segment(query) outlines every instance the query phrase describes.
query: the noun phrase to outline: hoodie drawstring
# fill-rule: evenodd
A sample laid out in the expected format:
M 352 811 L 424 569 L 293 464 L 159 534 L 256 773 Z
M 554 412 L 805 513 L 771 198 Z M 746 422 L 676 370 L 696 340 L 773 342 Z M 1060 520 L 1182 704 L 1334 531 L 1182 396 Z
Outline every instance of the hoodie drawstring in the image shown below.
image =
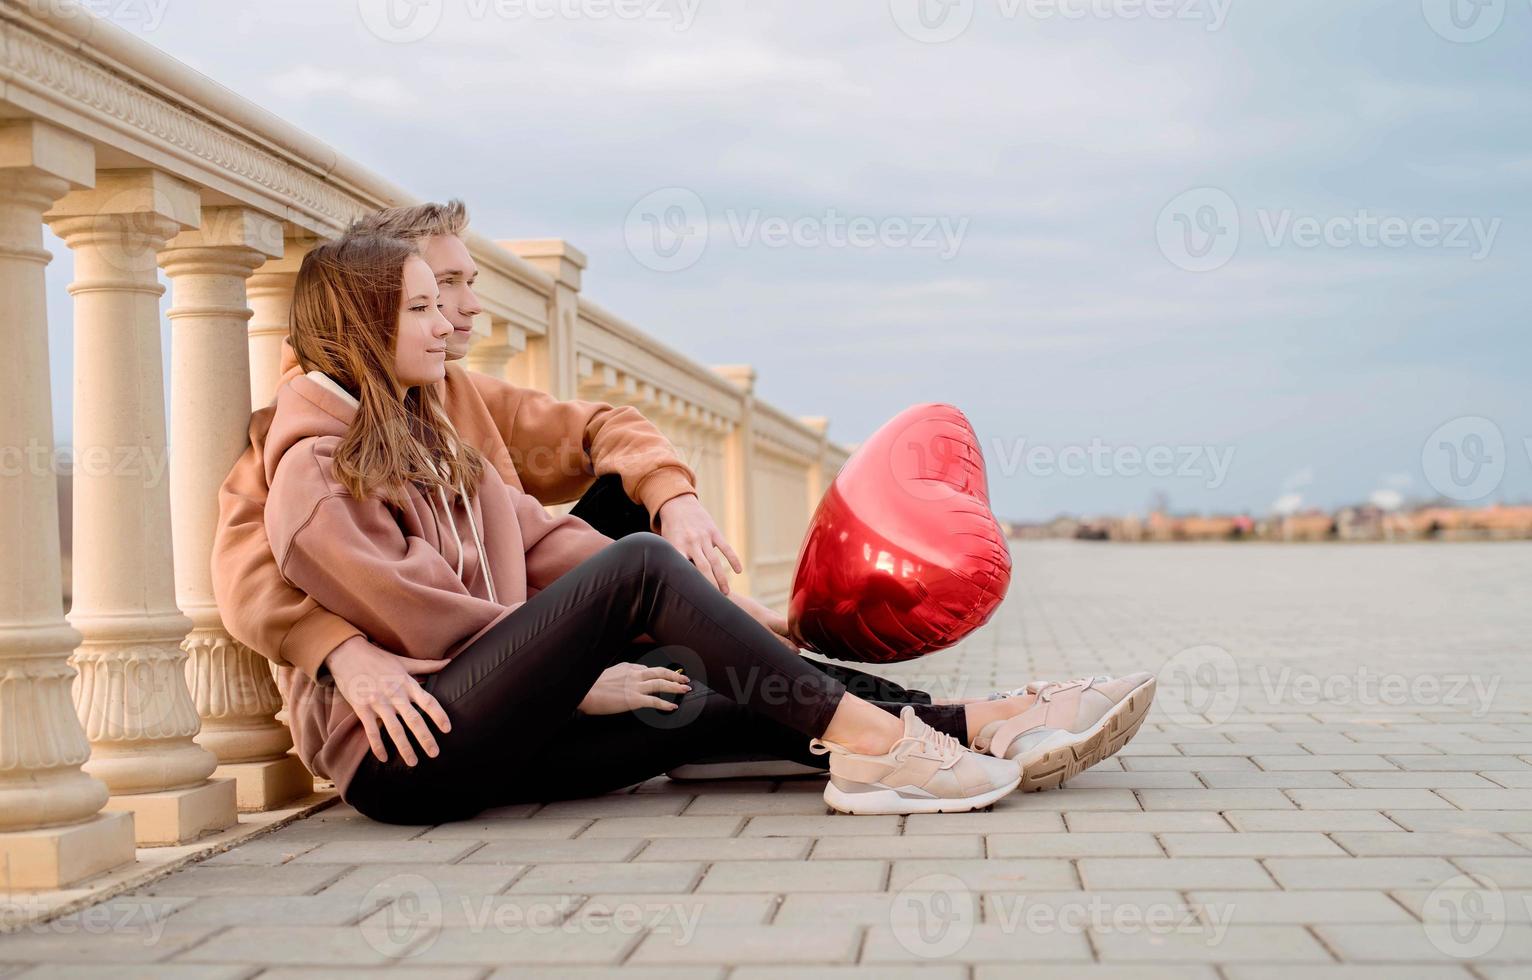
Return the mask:
M 479 556 L 480 566 L 485 578 L 490 601 L 498 603 L 497 593 L 485 548 L 484 540 L 472 512 L 472 505 L 461 483 L 458 483 L 457 494 L 463 499 L 474 542 Z M 444 488 L 438 483 L 437 494 L 447 515 L 452 534 L 457 546 L 457 560 L 456 573 L 461 580 L 464 571 L 463 554 L 463 542 L 453 513 L 454 507 L 447 499 Z

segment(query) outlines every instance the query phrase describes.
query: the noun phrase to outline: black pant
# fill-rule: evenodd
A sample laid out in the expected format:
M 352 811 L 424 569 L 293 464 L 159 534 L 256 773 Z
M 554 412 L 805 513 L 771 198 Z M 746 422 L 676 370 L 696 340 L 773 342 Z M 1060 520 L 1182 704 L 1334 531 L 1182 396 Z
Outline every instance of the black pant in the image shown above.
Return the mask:
M 651 532 L 625 536 L 570 571 L 507 616 L 423 683 L 453 720 L 451 730 L 437 734 L 441 754 L 409 767 L 395 754 L 382 764 L 368 754 L 347 791 L 348 799 L 364 814 L 392 822 L 432 822 L 465 818 L 488 806 L 545 794 L 540 781 L 526 778 L 572 716 L 572 711 L 612 661 L 612 651 L 646 633 L 664 647 L 658 653 L 688 666 L 687 674 L 731 696 L 737 691 L 752 710 L 794 731 L 805 742 L 826 730 L 846 687 L 806 662 L 721 594 L 671 544 Z M 683 706 L 661 721 L 677 727 L 690 727 L 692 709 Z M 609 760 L 598 756 L 583 760 L 590 767 L 604 767 Z
M 805 661 L 840 681 L 854 696 L 874 703 L 897 715 L 905 703 L 923 707 L 919 713 L 926 722 L 966 743 L 968 739 L 966 715 L 961 705 L 934 705 L 929 693 L 904 687 L 888 679 L 849 667 L 805 657 Z M 597 530 L 615 539 L 650 529 L 650 522 L 647 508 L 630 500 L 623 489 L 620 477 L 612 474 L 597 479 L 571 510 L 572 514 L 584 520 Z M 825 757 L 810 755 L 810 759 L 821 768 L 826 767 Z M 613 663 L 629 658 L 619 657 Z
M 436 735 L 442 751 L 434 760 L 415 744 L 419 764 L 407 767 L 395 752 L 382 764 L 368 753 L 347 790 L 346 799 L 370 818 L 393 823 L 434 823 L 467 818 L 488 807 L 599 794 L 639 782 L 689 761 L 728 750 L 793 759 L 823 767 L 822 757 L 807 753 L 808 738 L 822 733 L 847 687 L 835 675 L 844 671 L 853 684 L 869 692 L 929 698 L 870 675 L 809 660 L 792 653 L 708 583 L 672 546 L 654 534 L 633 532 L 545 588 L 423 683 L 452 719 L 451 731 Z M 685 667 L 694 687 L 671 713 L 648 708 L 616 715 L 583 716 L 573 710 L 603 670 L 619 660 Z M 634 637 L 647 632 L 658 643 L 636 643 Z

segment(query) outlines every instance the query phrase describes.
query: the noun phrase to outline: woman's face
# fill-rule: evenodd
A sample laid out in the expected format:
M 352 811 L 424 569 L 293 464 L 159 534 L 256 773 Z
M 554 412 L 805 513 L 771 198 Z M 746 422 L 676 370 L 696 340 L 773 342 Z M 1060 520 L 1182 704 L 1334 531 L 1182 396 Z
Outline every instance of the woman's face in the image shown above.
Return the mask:
M 439 309 L 437 284 L 430 268 L 423 259 L 413 256 L 406 260 L 403 270 L 403 299 L 399 312 L 395 351 L 395 373 L 399 382 L 406 387 L 431 384 L 444 379 L 447 345 L 454 328 Z

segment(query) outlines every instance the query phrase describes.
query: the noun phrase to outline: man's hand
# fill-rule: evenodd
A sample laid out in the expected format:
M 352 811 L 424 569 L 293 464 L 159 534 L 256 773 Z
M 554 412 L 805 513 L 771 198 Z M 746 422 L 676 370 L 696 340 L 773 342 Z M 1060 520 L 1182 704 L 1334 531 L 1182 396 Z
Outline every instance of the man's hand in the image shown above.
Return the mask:
M 617 714 L 643 707 L 650 707 L 669 712 L 680 706 L 655 695 L 659 692 L 684 693 L 690 690 L 690 681 L 682 673 L 666 668 L 625 662 L 611 665 L 600 675 L 591 689 L 577 707 L 581 713 L 589 715 Z
M 742 593 L 734 593 L 729 596 L 730 600 L 746 612 L 759 623 L 776 635 L 786 647 L 795 653 L 800 653 L 799 645 L 790 637 L 787 618 L 751 597 Z
M 688 493 L 673 498 L 662 505 L 657 513 L 660 534 L 701 571 L 705 577 L 714 582 L 723 594 L 729 595 L 728 574 L 719 554 L 726 558 L 736 574 L 743 571 L 742 563 L 696 495 Z
M 440 751 L 438 743 L 421 714 L 422 709 L 443 733 L 451 729 L 450 719 L 435 698 L 423 689 L 413 675 L 434 673 L 448 665 L 448 660 L 431 661 L 399 657 L 374 645 L 361 636 L 353 636 L 334 649 L 324 661 L 335 681 L 337 690 L 357 714 L 375 757 L 381 762 L 388 762 L 387 750 L 379 728 L 386 730 L 406 764 L 413 767 L 419 761 L 405 731 L 407 725 L 429 757 L 436 758 Z

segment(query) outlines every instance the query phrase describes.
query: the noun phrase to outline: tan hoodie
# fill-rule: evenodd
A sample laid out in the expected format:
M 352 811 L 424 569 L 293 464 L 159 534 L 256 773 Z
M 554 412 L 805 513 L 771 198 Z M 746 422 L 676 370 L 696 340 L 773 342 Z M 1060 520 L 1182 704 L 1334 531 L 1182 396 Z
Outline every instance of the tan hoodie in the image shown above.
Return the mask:
M 695 491 L 695 477 L 666 438 L 634 408 L 589 401 L 556 399 L 545 393 L 465 369 L 450 361 L 442 388 L 444 409 L 463 440 L 480 451 L 508 486 L 523 490 L 547 505 L 578 499 L 599 475 L 618 474 L 629 499 L 642 502 L 653 520 L 665 501 Z M 211 568 L 215 596 L 226 627 L 235 638 L 280 666 L 298 667 L 314 679 L 325 657 L 340 644 L 364 631 L 291 585 L 279 573 L 264 526 L 268 481 L 263 462 L 265 443 L 275 407 L 269 405 L 253 413 L 249 428 L 250 443 L 219 490 L 220 515 Z M 282 346 L 283 384 L 304 373 L 286 340 Z
M 270 487 L 264 524 L 281 576 L 289 583 L 396 655 L 427 660 L 450 659 L 534 594 L 612 542 L 576 516 L 553 517 L 534 498 L 505 484 L 495 467 L 487 465 L 471 504 L 459 494 L 424 494 L 411 486 L 406 507 L 394 508 L 376 496 L 357 501 L 334 477 L 333 456 L 355 415 L 357 401 L 329 377 L 311 371 L 282 385 L 264 447 L 263 468 Z M 283 665 L 277 673 L 298 755 L 313 773 L 332 779 L 342 795 L 369 748 L 359 720 L 328 677 L 318 682 L 308 672 Z

